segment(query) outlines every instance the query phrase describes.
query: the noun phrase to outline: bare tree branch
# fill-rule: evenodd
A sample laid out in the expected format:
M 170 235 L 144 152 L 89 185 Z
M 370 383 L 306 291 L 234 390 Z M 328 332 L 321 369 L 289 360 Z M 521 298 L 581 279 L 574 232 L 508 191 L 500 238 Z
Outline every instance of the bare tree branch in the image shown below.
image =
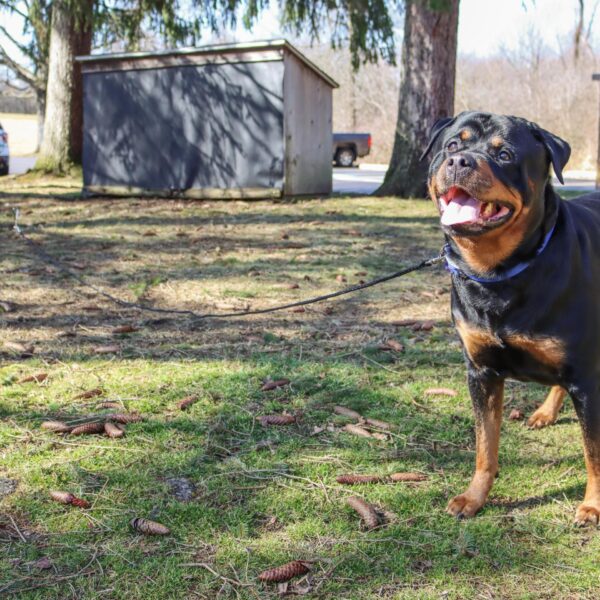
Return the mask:
M 11 12 L 17 14 L 26 20 L 29 20 L 29 16 L 18 9 L 16 7 L 14 2 L 9 2 L 6 0 L 0 0 L 0 7 L 4 7 L 5 8 Z M 26 5 L 27 7 L 27 3 L 25 3 Z
M 0 31 L 4 34 L 6 38 L 18 48 L 20 52 L 24 54 L 32 60 L 35 60 L 35 56 L 27 46 L 19 42 L 8 32 L 4 26 L 0 25 Z

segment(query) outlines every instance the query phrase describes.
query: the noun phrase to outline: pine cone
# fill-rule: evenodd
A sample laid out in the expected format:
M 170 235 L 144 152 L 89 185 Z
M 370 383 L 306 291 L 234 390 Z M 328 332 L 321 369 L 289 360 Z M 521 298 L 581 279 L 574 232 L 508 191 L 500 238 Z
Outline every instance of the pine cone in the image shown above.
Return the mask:
M 374 437 L 371 433 L 362 427 L 358 425 L 348 424 L 343 427 L 343 430 L 349 433 L 360 436 L 365 437 Z
M 334 406 L 334 411 L 336 414 L 344 416 L 349 418 L 359 420 L 363 417 L 357 412 L 353 410 L 343 406 Z
M 70 505 L 75 497 L 70 492 L 56 491 L 51 491 L 50 494 L 51 498 L 57 502 L 62 503 L 60 504 Z
M 198 397 L 194 395 L 191 395 L 184 398 L 177 403 L 177 407 L 181 410 L 185 410 L 198 401 Z
M 124 431 L 111 422 L 106 422 L 104 425 L 104 430 L 107 436 L 111 438 L 120 438 L 124 436 Z
M 89 508 L 91 505 L 88 501 L 84 500 L 84 499 L 73 496 L 70 503 L 73 506 L 81 508 Z
M 336 481 L 341 484 L 349 485 L 369 483 L 374 483 L 381 482 L 383 478 L 378 475 L 345 474 L 347 475 L 341 475 L 336 478 Z
M 100 409 L 121 408 L 121 404 L 117 402 L 113 401 L 106 401 L 98 404 L 96 407 Z
M 261 581 L 277 583 L 287 581 L 297 576 L 303 575 L 309 572 L 310 568 L 306 562 L 296 560 L 281 566 L 263 571 L 258 577 Z
M 96 434 L 104 432 L 104 423 L 100 422 L 90 422 L 75 427 L 70 431 L 71 435 L 81 435 Z
M 139 328 L 135 326 L 131 325 L 124 325 L 113 328 L 111 332 L 114 335 L 131 333 L 139 331 Z
M 68 433 L 73 429 L 63 422 L 51 420 L 52 421 L 46 421 L 42 423 L 40 427 L 45 430 L 50 431 L 57 433 Z
M 97 389 L 92 389 L 81 393 L 75 396 L 74 395 L 74 399 L 87 399 L 95 397 L 100 396 L 104 393 L 102 389 L 96 388 Z
M 428 479 L 427 475 L 419 473 L 411 472 L 400 472 L 389 475 L 389 479 L 394 482 L 416 482 L 423 481 Z
M 170 530 L 165 526 L 159 523 L 149 520 L 142 518 L 135 518 L 130 521 L 131 527 L 135 530 L 147 535 L 166 535 L 170 534 Z
M 354 496 L 346 500 L 347 504 L 357 512 L 363 520 L 366 525 L 369 529 L 376 528 L 379 524 L 379 518 L 374 508 L 360 497 Z
M 20 384 L 32 382 L 40 383 L 46 380 L 48 376 L 48 374 L 43 372 L 39 373 L 25 377 L 18 381 L 17 383 Z
M 286 415 L 284 414 L 280 415 L 274 414 L 272 415 L 266 415 L 259 418 L 261 425 L 265 426 L 272 425 L 287 425 L 296 422 L 296 417 L 293 415 Z
M 391 424 L 388 423 L 377 419 L 367 418 L 366 420 L 365 418 L 365 423 L 370 426 L 380 429 L 388 431 L 392 428 Z
M 105 415 L 107 419 L 118 423 L 125 424 L 139 422 L 143 419 L 140 414 L 134 413 L 116 413 L 114 414 Z
M 276 388 L 285 386 L 289 384 L 291 380 L 284 378 L 276 380 L 265 382 L 260 389 L 263 391 L 270 391 L 276 389 Z

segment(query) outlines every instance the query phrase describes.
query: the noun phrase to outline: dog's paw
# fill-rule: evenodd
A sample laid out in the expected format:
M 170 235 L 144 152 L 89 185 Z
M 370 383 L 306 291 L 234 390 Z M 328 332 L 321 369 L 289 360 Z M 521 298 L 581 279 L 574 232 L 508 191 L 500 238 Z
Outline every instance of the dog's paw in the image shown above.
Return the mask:
M 597 526 L 600 519 L 600 505 L 583 502 L 577 509 L 574 524 L 578 527 L 584 527 L 590 525 Z
M 557 415 L 543 410 L 539 407 L 530 417 L 527 422 L 527 427 L 534 429 L 540 429 L 546 427 L 555 423 L 557 419 Z
M 450 500 L 447 507 L 446 512 L 458 518 L 472 518 L 483 506 L 485 502 L 478 498 L 467 493 L 459 495 Z

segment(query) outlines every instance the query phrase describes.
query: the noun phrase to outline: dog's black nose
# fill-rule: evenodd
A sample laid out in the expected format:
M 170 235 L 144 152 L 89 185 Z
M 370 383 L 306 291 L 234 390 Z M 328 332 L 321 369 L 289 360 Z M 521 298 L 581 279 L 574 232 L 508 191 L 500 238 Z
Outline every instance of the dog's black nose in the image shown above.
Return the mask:
M 473 158 L 466 154 L 454 154 L 448 158 L 446 165 L 448 175 L 457 175 L 463 173 L 467 171 L 475 168 L 475 162 Z

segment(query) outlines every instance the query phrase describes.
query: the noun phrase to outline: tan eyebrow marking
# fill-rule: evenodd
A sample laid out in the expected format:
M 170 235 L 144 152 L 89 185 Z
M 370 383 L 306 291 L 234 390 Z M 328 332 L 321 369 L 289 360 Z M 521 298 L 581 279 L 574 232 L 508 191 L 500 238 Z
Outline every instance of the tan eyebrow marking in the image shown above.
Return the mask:
M 501 147 L 504 143 L 504 141 L 501 137 L 495 136 L 490 141 L 491 145 L 497 148 Z
M 460 139 L 464 141 L 469 140 L 472 136 L 472 132 L 466 129 L 464 130 L 462 130 L 459 135 Z

